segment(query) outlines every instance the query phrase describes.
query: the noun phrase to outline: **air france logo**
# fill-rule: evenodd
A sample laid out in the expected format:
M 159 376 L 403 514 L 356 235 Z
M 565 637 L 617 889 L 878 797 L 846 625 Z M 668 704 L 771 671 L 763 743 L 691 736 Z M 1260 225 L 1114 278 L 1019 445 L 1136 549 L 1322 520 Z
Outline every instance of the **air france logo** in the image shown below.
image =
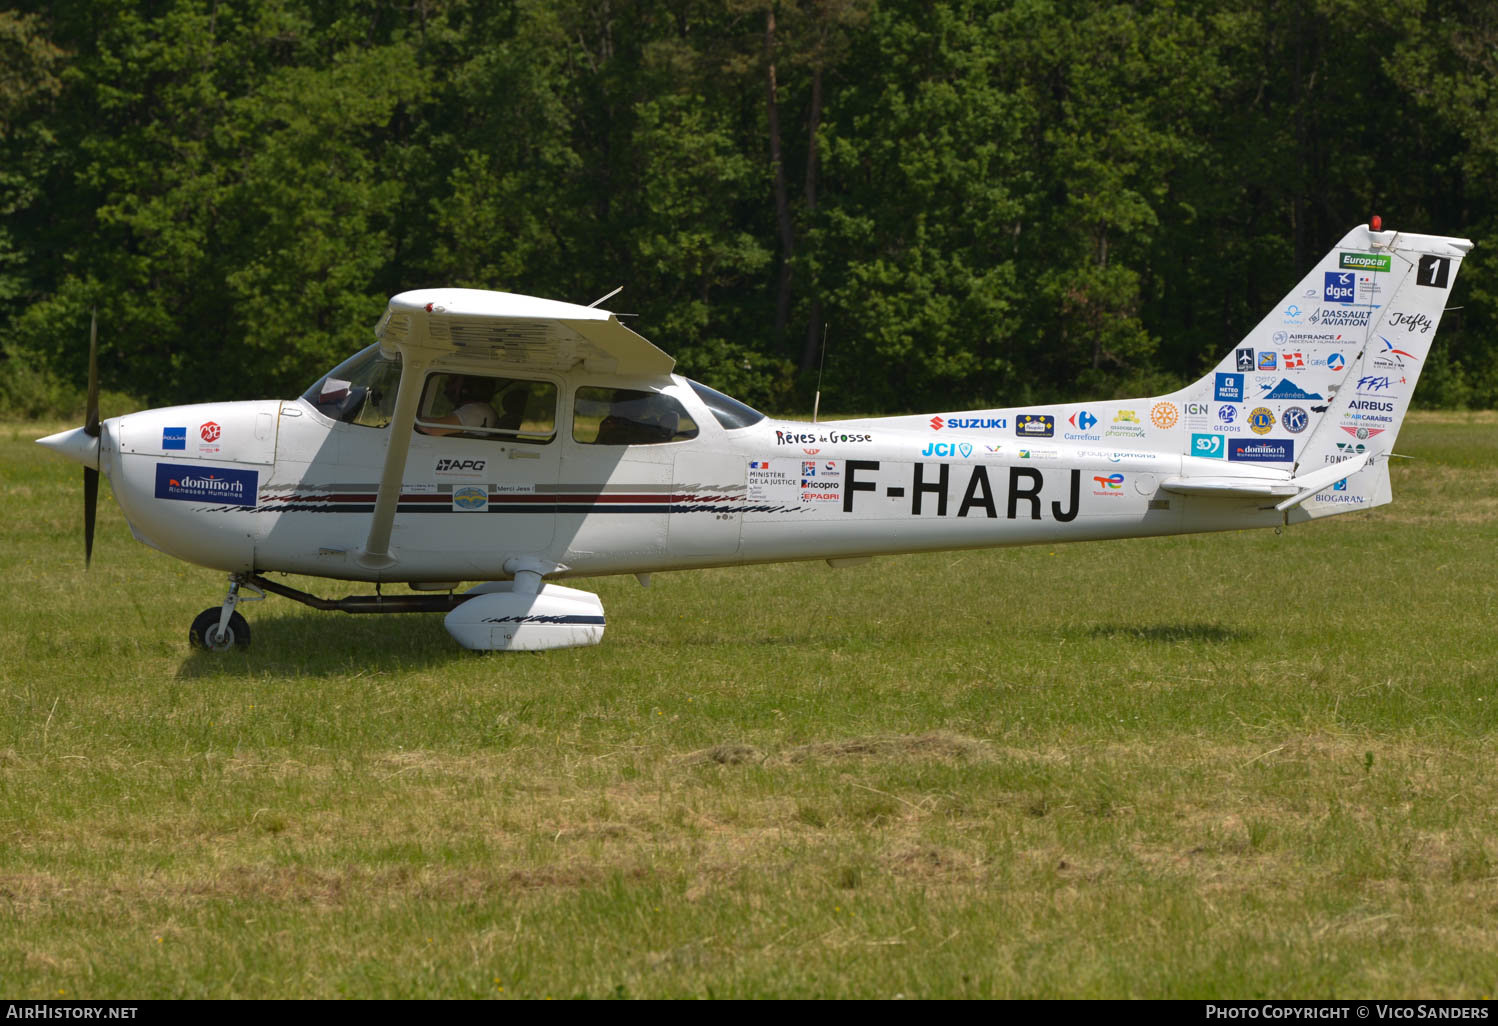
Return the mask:
M 1350 271 L 1333 271 L 1325 273 L 1324 301 L 1329 303 L 1350 304 L 1354 302 L 1356 286 L 1356 275 Z

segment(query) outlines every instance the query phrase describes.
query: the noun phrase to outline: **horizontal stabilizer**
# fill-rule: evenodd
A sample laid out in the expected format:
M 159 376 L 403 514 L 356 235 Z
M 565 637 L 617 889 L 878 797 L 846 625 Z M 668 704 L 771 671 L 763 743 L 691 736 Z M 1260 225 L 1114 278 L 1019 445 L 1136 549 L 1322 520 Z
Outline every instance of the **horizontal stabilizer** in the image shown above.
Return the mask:
M 1245 498 L 1286 497 L 1286 501 L 1277 504 L 1275 508 L 1283 511 L 1363 468 L 1374 454 L 1366 453 L 1297 477 L 1173 477 L 1160 482 L 1163 489 L 1177 494 Z

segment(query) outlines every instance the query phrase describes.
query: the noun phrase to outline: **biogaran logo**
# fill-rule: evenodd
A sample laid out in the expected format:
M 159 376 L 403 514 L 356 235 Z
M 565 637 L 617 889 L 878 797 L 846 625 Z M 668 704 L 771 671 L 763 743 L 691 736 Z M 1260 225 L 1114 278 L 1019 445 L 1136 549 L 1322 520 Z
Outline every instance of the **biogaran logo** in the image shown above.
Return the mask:
M 257 505 L 258 472 L 219 468 L 205 468 L 163 463 L 158 463 L 156 467 L 155 498 L 248 507 Z

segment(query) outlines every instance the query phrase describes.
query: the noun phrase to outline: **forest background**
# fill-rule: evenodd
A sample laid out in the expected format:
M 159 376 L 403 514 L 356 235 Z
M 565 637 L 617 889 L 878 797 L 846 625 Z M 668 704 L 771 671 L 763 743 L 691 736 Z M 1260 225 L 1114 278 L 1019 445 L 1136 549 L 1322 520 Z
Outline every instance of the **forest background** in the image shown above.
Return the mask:
M 815 0 L 415 0 L 406 3 L 333 0 L 50 0 L 0 9 L 0 399 L 9 415 L 66 414 L 81 405 L 90 308 L 99 310 L 102 378 L 118 404 L 294 396 L 336 361 L 366 344 L 390 294 L 436 284 L 498 289 L 586 303 L 623 284 L 609 307 L 679 360 L 679 370 L 772 411 L 808 411 L 826 332 L 825 412 L 943 410 L 1160 393 L 1199 375 L 1249 330 L 1347 229 L 1378 212 L 1388 227 L 1477 239 L 1415 399 L 1420 406 L 1498 406 L 1497 246 L 1498 134 L 1498 3 L 1433 0 L 1234 2 Z

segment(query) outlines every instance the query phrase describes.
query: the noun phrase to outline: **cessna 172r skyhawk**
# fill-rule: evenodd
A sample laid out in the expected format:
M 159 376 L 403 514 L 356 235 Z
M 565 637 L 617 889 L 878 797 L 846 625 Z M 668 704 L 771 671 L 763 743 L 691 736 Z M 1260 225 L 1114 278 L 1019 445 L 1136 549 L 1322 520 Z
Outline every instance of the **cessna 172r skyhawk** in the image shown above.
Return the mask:
M 93 366 L 87 426 L 39 440 L 85 465 L 85 551 L 91 550 L 98 472 L 105 472 L 136 538 L 175 557 L 230 573 L 228 596 L 193 622 L 192 643 L 216 651 L 249 644 L 249 628 L 236 609 L 243 588 L 347 612 L 446 611 L 446 628 L 471 649 L 547 649 L 598 643 L 605 623 L 597 596 L 549 580 L 730 565 L 819 558 L 837 566 L 888 553 L 1135 537 L 1274 526 L 1372 508 L 1391 500 L 1388 457 L 1470 241 L 1381 230 L 1377 220 L 1349 232 L 1211 372 L 1179 392 L 1151 398 L 817 423 L 777 421 L 673 371 L 674 360 L 601 309 L 497 292 L 433 288 L 396 295 L 375 330 L 376 342 L 329 372 L 296 400 L 180 405 L 99 421 Z M 321 599 L 265 577 L 270 571 L 409 586 L 414 593 Z

